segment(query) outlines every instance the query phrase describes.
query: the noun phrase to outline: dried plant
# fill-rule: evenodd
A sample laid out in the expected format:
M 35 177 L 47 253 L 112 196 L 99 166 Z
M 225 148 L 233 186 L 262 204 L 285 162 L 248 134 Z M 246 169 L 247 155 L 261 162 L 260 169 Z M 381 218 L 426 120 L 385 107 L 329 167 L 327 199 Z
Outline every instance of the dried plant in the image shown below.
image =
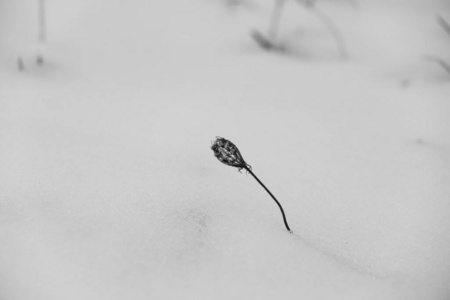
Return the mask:
M 38 54 L 36 58 L 36 64 L 40 66 L 44 64 L 44 59 L 42 54 Z
M 444 60 L 444 59 L 437 55 L 424 55 L 423 58 L 428 61 L 436 63 L 442 67 L 446 72 L 450 74 L 450 64 Z M 445 20 L 442 16 L 438 15 L 437 14 L 437 19 L 436 17 L 437 22 L 450 37 L 450 23 Z
M 17 62 L 17 66 L 19 71 L 24 71 L 25 69 L 25 65 L 22 57 L 18 57 Z
M 44 45 L 46 41 L 47 37 L 46 20 L 46 5 L 45 0 L 38 0 L 38 40 L 39 44 Z M 36 59 L 36 64 L 41 67 L 44 63 L 44 57 L 42 53 L 38 53 Z
M 273 8 L 267 36 L 256 30 L 255 30 L 250 34 L 261 47 L 266 50 L 284 50 L 282 45 L 278 41 L 279 29 L 282 17 L 282 12 L 287 0 L 275 0 Z M 330 17 L 323 12 L 317 7 L 316 2 L 319 0 L 294 0 L 299 4 L 313 14 L 323 23 L 334 39 L 342 59 L 348 57 L 348 53 L 345 41 L 341 33 Z
M 442 16 L 438 15 L 437 16 L 437 21 L 439 25 L 443 28 L 446 33 L 450 36 L 450 25 Z
M 39 28 L 38 42 L 39 41 L 40 43 L 44 43 L 46 39 L 46 19 L 45 0 L 39 0 L 38 5 Z
M 293 233 L 291 229 L 289 228 L 284 211 L 281 205 L 277 199 L 273 195 L 269 190 L 258 178 L 252 171 L 251 166 L 245 162 L 238 148 L 230 141 L 226 139 L 221 137 L 217 137 L 213 144 L 211 148 L 213 151 L 216 158 L 221 162 L 229 166 L 236 167 L 240 170 L 244 169 L 253 176 L 258 183 L 264 188 L 276 203 L 280 209 L 283 217 L 284 224 L 287 230 L 291 233 Z

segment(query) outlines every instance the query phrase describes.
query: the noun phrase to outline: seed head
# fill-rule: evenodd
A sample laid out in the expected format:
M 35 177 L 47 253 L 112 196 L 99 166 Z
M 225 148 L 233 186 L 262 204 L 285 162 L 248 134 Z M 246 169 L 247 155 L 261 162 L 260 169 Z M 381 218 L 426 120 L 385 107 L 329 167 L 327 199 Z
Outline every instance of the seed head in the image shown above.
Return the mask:
M 245 162 L 237 147 L 230 141 L 226 139 L 221 137 L 217 137 L 213 144 L 211 148 L 213 150 L 214 154 L 219 161 L 227 165 L 238 168 L 240 170 L 244 168 L 247 169 L 251 169 L 250 165 Z

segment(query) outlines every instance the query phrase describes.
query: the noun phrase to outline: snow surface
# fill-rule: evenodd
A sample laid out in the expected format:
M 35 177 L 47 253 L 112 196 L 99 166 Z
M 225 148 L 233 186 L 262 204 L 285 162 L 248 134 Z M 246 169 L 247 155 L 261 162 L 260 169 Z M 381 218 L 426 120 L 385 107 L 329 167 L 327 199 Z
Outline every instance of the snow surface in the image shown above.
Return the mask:
M 450 77 L 439 65 L 422 60 L 425 54 L 439 55 L 450 61 L 450 39 L 434 20 L 437 12 L 450 21 L 449 1 L 321 1 L 318 6 L 330 16 L 345 38 L 350 59 L 340 60 L 333 38 L 320 21 L 295 2 L 287 3 L 279 40 L 290 50 L 286 54 L 264 52 L 249 36 L 254 29 L 266 32 L 273 1 L 178 0 L 152 1 L 85 0 L 47 1 L 48 40 L 43 46 L 37 43 L 37 2 L 33 0 L 1 0 L 0 13 L 0 299 L 411 299 L 450 299 Z M 219 135 L 234 141 L 253 170 L 281 201 L 294 234 L 286 232 L 277 206 L 251 176 L 219 163 L 214 157 L 209 145 Z M 44 66 L 37 66 L 34 61 L 40 52 L 44 57 Z M 17 58 L 22 57 L 26 69 L 18 71 Z

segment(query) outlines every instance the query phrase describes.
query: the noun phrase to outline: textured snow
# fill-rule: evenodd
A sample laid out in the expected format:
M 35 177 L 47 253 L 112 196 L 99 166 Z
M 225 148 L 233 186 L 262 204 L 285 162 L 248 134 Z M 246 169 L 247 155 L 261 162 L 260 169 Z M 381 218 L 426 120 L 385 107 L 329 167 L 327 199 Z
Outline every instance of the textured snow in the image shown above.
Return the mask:
M 439 66 L 421 59 L 422 54 L 437 54 L 450 61 L 450 40 L 434 20 L 437 11 L 450 21 L 450 5 L 444 1 L 361 1 L 324 1 L 318 5 L 332 18 L 348 42 L 349 60 L 340 60 L 333 39 L 322 23 L 295 3 L 288 3 L 280 38 L 291 51 L 284 55 L 262 51 L 249 36 L 252 29 L 266 30 L 272 1 L 169 0 L 165 1 L 48 1 L 48 42 L 37 45 L 37 1 L 2 0 L 0 8 L 0 299 L 409 299 L 449 299 L 450 268 L 450 77 Z M 254 171 L 282 203 L 294 235 L 286 232 L 277 206 L 251 176 L 219 163 L 209 147 L 217 135 L 234 142 Z M 44 66 L 35 65 L 36 54 L 44 53 Z M 25 71 L 17 71 L 17 57 L 24 59 Z

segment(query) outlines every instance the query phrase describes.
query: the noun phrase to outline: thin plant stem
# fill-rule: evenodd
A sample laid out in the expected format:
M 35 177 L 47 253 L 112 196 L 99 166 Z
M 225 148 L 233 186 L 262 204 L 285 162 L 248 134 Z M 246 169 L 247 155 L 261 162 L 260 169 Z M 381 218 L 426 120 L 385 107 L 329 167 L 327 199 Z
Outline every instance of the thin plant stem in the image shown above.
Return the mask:
M 280 209 L 282 214 L 284 223 L 287 230 L 291 233 L 293 233 L 288 224 L 287 221 L 284 211 L 280 203 L 279 202 L 266 186 L 260 181 L 256 175 L 252 172 L 250 168 L 246 166 L 247 167 L 244 167 L 246 171 L 250 173 L 255 179 L 268 193 L 276 203 Z
M 437 20 L 438 24 L 442 27 L 447 34 L 450 35 L 450 23 L 447 22 L 442 16 L 438 15 L 437 16 Z
M 39 36 L 38 38 L 40 43 L 44 43 L 46 39 L 46 24 L 45 5 L 45 0 L 39 0 L 39 13 L 38 11 L 39 17 Z
M 307 8 L 313 13 L 314 14 L 315 14 L 318 19 L 322 21 L 322 22 L 327 28 L 335 40 L 337 46 L 340 53 L 341 58 L 346 58 L 348 57 L 348 53 L 345 41 L 341 33 L 329 17 L 315 6 L 313 8 L 312 6 Z
M 286 0 L 275 0 L 275 1 L 272 13 L 271 20 L 268 33 L 268 36 L 270 40 L 274 45 L 276 42 L 277 37 L 281 21 L 281 18 L 283 7 L 285 4 Z

